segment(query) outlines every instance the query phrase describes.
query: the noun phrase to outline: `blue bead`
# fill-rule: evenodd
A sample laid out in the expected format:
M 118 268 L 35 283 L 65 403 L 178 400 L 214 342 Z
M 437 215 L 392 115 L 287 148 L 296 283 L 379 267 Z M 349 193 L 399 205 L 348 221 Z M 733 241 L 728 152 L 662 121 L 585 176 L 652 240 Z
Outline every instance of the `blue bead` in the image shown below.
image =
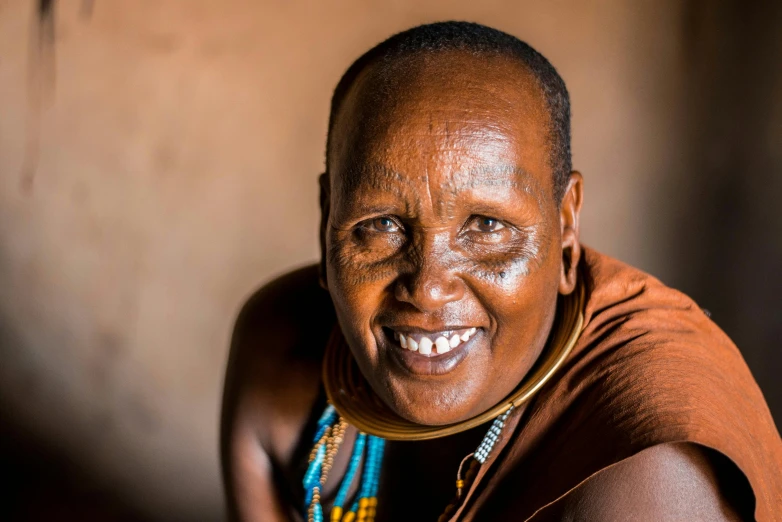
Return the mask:
M 328 419 L 329 419 L 337 412 L 334 406 L 328 403 L 322 414 L 318 422 L 320 424 L 326 423 Z
M 342 507 L 347 498 L 348 493 L 363 459 L 364 465 L 358 487 L 358 494 L 349 511 L 358 512 L 358 499 L 377 497 L 385 445 L 385 439 L 361 433 L 356 440 L 346 473 L 335 498 L 334 506 Z M 307 518 L 307 512 L 313 499 L 315 488 L 320 486 L 320 479 L 326 451 L 325 444 L 320 444 L 317 449 L 313 460 L 308 467 L 303 480 L 305 491 L 306 503 L 303 517 Z M 328 405 L 321 416 L 317 426 L 315 444 L 320 441 L 327 429 L 335 424 L 339 417 L 336 411 L 332 405 Z M 323 510 L 319 503 L 313 506 L 313 519 L 318 522 L 323 522 Z

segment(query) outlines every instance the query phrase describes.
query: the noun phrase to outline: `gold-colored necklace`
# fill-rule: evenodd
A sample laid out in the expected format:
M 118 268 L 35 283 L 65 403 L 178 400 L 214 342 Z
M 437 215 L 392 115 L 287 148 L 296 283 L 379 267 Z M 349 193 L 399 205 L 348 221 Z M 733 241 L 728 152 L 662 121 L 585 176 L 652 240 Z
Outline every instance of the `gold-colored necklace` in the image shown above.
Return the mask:
M 377 397 L 358 368 L 340 331 L 336 327 L 326 350 L 323 367 L 323 380 L 328 399 L 342 418 L 362 432 L 388 440 L 399 441 L 417 441 L 437 438 L 465 431 L 495 419 L 528 401 L 560 368 L 574 347 L 583 327 L 584 286 L 580 277 L 577 289 L 569 295 L 560 297 L 552 332 L 539 360 L 516 390 L 492 408 L 474 417 L 458 423 L 442 426 L 430 426 L 413 423 L 397 415 Z

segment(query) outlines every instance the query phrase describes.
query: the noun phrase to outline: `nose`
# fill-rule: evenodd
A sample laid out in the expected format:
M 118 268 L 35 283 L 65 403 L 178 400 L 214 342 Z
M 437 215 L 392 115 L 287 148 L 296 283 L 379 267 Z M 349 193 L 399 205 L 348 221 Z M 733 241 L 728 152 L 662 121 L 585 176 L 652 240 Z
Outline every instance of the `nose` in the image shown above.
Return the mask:
M 455 272 L 453 261 L 447 253 L 448 248 L 441 252 L 431 246 L 429 248 L 425 248 L 418 252 L 417 259 L 413 261 L 413 269 L 409 272 L 400 276 L 395 283 L 394 294 L 397 300 L 408 303 L 423 312 L 434 312 L 440 309 L 447 303 L 460 300 L 464 294 L 464 283 Z

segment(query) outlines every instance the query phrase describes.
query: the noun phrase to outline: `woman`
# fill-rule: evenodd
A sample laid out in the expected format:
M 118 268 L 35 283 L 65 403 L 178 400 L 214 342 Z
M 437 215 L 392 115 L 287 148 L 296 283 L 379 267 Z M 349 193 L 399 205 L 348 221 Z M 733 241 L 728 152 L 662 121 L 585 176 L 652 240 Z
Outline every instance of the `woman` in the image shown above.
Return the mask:
M 583 176 L 571 170 L 569 98 L 563 81 L 544 57 L 514 37 L 477 24 L 451 22 L 418 27 L 390 38 L 360 57 L 343 76 L 332 101 L 325 175 L 321 175 L 321 265 L 296 271 L 267 285 L 248 302 L 237 323 L 227 376 L 223 415 L 223 464 L 232 517 L 244 520 L 559 520 L 564 519 L 609 520 L 774 520 L 782 500 L 782 444 L 761 394 L 736 348 L 691 300 L 644 274 L 579 244 Z

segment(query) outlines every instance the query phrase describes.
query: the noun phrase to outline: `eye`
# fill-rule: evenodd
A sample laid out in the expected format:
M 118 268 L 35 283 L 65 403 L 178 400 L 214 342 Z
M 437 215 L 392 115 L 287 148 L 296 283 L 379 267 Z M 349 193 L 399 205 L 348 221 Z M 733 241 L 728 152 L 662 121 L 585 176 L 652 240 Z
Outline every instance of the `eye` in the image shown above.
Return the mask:
M 399 225 L 391 218 L 386 216 L 382 216 L 371 220 L 365 223 L 364 227 L 376 231 L 389 233 L 398 232 L 400 229 Z
M 468 230 L 489 233 L 498 231 L 506 227 L 499 220 L 485 216 L 474 216 L 468 226 Z

